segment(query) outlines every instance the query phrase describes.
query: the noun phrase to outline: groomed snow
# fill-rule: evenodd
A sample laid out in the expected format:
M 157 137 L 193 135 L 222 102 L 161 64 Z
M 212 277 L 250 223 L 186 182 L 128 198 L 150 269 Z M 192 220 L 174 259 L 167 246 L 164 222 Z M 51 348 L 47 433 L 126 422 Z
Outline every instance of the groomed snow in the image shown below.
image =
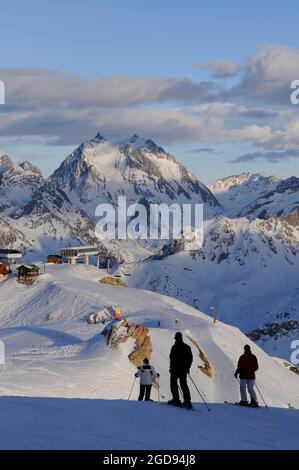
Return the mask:
M 294 410 L 272 409 L 268 413 L 266 409 L 254 410 L 240 408 L 223 404 L 214 405 L 211 412 L 191 412 L 153 403 L 130 402 L 118 400 L 89 400 L 54 398 L 42 398 L 0 397 L 0 408 L 1 418 L 0 423 L 1 449 L 63 449 L 146 450 L 215 449 L 267 449 L 271 450 L 288 449 L 298 449 L 298 411 Z
M 235 328 L 219 322 L 215 326 L 210 318 L 187 305 L 172 298 L 139 289 L 117 288 L 98 284 L 99 278 L 104 274 L 93 267 L 64 265 L 54 266 L 47 265 L 45 274 L 41 275 L 38 283 L 31 287 L 20 286 L 13 277 L 0 284 L 0 338 L 6 345 L 6 363 L 0 369 L 0 448 L 107 448 L 111 449 L 240 448 L 297 448 L 299 443 L 295 433 L 299 423 L 298 411 L 289 407 L 299 408 L 298 387 L 299 377 L 290 371 L 279 361 L 270 357 Z M 208 358 L 213 370 L 213 378 L 206 377 L 198 368 L 202 363 L 195 348 L 191 375 L 204 394 L 212 409 L 207 413 L 191 383 L 192 398 L 199 413 L 169 408 L 165 405 L 137 403 L 138 384 L 134 388 L 131 402 L 126 401 L 133 382 L 135 369 L 127 357 L 133 346 L 132 340 L 124 344 L 116 351 L 109 349 L 102 334 L 103 324 L 91 325 L 86 322 L 89 314 L 99 311 L 120 303 L 129 321 L 149 326 L 154 351 L 151 363 L 161 375 L 161 395 L 164 402 L 170 397 L 169 386 L 168 357 L 175 331 L 180 329 L 188 343 L 188 335 L 196 341 Z M 238 387 L 233 375 L 238 358 L 247 342 L 251 345 L 260 362 L 257 382 L 271 409 L 249 410 L 223 404 L 224 400 L 234 401 L 238 400 Z M 154 389 L 152 398 L 157 399 L 157 393 Z M 48 314 L 54 318 L 47 322 Z

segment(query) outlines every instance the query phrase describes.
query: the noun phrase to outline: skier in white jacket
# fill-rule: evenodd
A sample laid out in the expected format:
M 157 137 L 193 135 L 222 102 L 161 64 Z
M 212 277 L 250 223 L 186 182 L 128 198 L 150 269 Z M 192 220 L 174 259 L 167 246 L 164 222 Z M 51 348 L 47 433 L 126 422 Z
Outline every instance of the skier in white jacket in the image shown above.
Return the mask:
M 153 380 L 154 379 L 160 376 L 150 364 L 148 358 L 145 358 L 142 366 L 138 367 L 138 371 L 135 375 L 136 378 L 140 378 L 140 392 L 138 400 L 143 401 L 145 395 L 145 401 L 149 401 L 150 399 L 151 391 Z

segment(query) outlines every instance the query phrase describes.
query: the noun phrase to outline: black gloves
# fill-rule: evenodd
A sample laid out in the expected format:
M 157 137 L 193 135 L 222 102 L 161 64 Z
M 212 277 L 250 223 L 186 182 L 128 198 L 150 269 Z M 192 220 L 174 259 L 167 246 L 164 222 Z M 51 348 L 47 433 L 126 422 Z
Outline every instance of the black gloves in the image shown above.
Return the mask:
M 237 380 L 239 374 L 238 370 L 237 369 L 234 375 L 234 376 Z

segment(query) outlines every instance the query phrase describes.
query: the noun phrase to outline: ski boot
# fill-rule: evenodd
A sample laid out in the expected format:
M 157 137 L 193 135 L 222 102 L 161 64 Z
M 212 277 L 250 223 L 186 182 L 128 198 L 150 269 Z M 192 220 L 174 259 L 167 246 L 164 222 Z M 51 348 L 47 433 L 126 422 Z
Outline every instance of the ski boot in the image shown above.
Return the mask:
M 180 407 L 182 406 L 182 403 L 179 401 L 175 401 L 172 399 L 168 401 L 168 405 Z
M 186 408 L 188 410 L 192 410 L 193 408 L 192 404 L 190 403 L 192 402 L 187 403 L 185 401 L 182 405 L 182 407 Z
M 257 401 L 252 398 L 251 397 L 251 401 L 248 405 L 249 407 L 253 407 L 258 408 L 259 406 Z
M 241 400 L 238 404 L 241 406 L 248 406 L 248 401 L 243 401 Z

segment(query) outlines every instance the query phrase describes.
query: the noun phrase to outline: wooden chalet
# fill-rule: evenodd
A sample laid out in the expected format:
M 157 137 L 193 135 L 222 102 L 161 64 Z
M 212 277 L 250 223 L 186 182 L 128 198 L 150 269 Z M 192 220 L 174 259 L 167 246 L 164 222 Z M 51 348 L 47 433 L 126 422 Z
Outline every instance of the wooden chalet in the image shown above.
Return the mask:
M 47 263 L 56 264 L 62 264 L 63 262 L 63 257 L 59 255 L 48 255 L 47 259 Z
M 39 275 L 39 269 L 36 265 L 32 264 L 28 265 L 22 265 L 16 269 L 18 273 L 17 280 L 18 282 L 24 284 L 28 285 L 32 285 L 37 279 Z

